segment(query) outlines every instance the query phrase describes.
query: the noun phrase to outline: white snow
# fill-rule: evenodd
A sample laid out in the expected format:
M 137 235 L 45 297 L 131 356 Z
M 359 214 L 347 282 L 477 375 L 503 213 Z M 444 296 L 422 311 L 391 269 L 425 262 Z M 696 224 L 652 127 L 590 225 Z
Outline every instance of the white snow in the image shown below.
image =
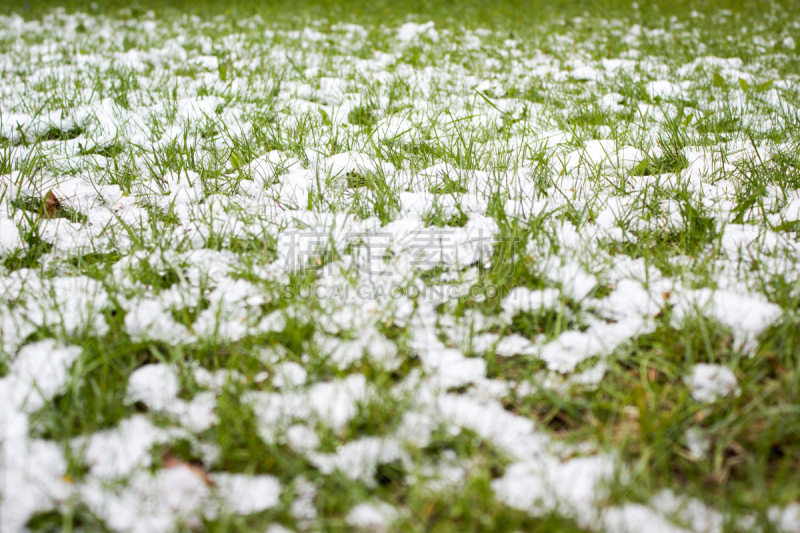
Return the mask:
M 283 489 L 297 494 L 289 509 L 298 531 L 318 530 L 317 483 L 300 476 L 282 486 L 274 476 L 217 471 L 220 448 L 205 433 L 217 423 L 218 396 L 235 393 L 254 414 L 259 438 L 304 457 L 323 477 L 337 471 L 371 490 L 380 464 L 398 462 L 430 491 L 459 491 L 477 464 L 445 451 L 430 464 L 418 465 L 417 455 L 439 429 L 454 435 L 467 429 L 508 456 L 512 464 L 491 485 L 497 501 L 535 516 L 555 511 L 591 530 L 718 533 L 729 517 L 694 499 L 663 490 L 645 504 L 610 505 L 605 498 L 623 459 L 550 436 L 533 418 L 512 413 L 506 402 L 541 390 L 563 397 L 602 385 L 620 349 L 657 329 L 658 317 L 669 311 L 674 329 L 707 319 L 732 337 L 734 350 L 754 357 L 772 326 L 792 326 L 796 311 L 773 291 L 797 283 L 798 245 L 786 225 L 800 218 L 800 196 L 789 184 L 767 184 L 751 207 L 743 206 L 755 168 L 773 167 L 795 148 L 790 141 L 772 142 L 775 130 L 791 136 L 798 80 L 786 67 L 796 49 L 793 19 L 769 35 L 776 10 L 742 24 L 724 57 L 711 56 L 702 33 L 734 13 L 693 13 L 664 27 L 602 18 L 543 21 L 541 43 L 480 29 L 448 29 L 423 19 L 374 28 L 308 19 L 296 30 L 256 17 L 239 20 L 73 13 L 57 10 L 36 19 L 0 15 L 0 164 L 0 240 L 0 488 L 0 531 L 18 533 L 34 514 L 84 504 L 115 532 L 170 532 L 179 526 L 194 530 L 221 511 L 245 515 L 277 508 Z M 33 415 L 78 388 L 96 386 L 94 340 L 108 335 L 165 358 L 137 367 L 120 386 L 120 406 L 141 411 L 69 439 L 70 452 L 87 470 L 83 479 L 70 480 L 64 443 L 36 438 Z M 691 257 L 665 253 L 669 268 L 620 252 L 649 234 L 673 236 L 687 229 L 688 205 L 709 219 L 718 238 Z M 683 371 L 692 399 L 701 404 L 730 401 L 741 393 L 737 367 L 700 363 Z M 358 531 L 388 531 L 405 510 L 370 498 L 346 510 L 346 524 Z M 353 421 L 384 401 L 397 402 L 396 423 L 388 434 L 350 435 Z M 188 443 L 212 475 L 181 462 L 155 469 L 154 456 L 178 440 Z M 641 176 L 673 148 L 664 143 L 678 123 L 688 168 Z M 713 427 L 688 429 L 680 442 L 694 461 L 708 461 Z M 50 192 L 78 217 L 48 219 L 20 206 Z M 523 313 L 559 318 L 558 326 L 528 337 L 510 331 L 513 319 Z M 768 517 L 778 531 L 800 531 L 800 506 L 770 507 Z M 516 360 L 545 366 L 533 376 L 487 375 Z M 679 66 L 658 53 L 678 41 L 689 47 L 693 60 Z M 210 371 L 188 355 L 211 346 L 222 364 Z M 723 115 L 736 117 L 733 133 L 701 133 Z M 368 128 L 349 122 L 356 107 L 368 107 L 375 120 Z M 289 282 L 306 267 L 316 270 L 301 295 Z M 611 35 L 625 46 L 618 56 L 600 58 Z M 81 131 L 70 141 L 39 139 L 75 127 Z M 295 326 L 307 326 L 315 333 L 289 343 Z M 230 344 L 253 361 L 227 360 Z M 576 120 L 583 111 L 597 111 L 601 122 Z M 341 438 L 332 452 L 320 430 Z M 164 163 L 174 150 L 192 161 Z M 44 246 L 41 255 L 31 245 L 37 232 Z M 745 528 L 754 515 L 730 517 Z M 592 358 L 600 360 L 581 372 L 575 370 Z
M 782 311 L 778 305 L 766 301 L 763 297 L 756 295 L 745 295 L 729 290 L 721 290 L 699 289 L 692 291 L 687 291 L 682 297 L 674 309 L 673 319 L 677 324 L 694 310 L 717 320 L 722 324 L 730 328 L 735 340 L 735 347 L 751 354 L 756 346 L 759 335 L 768 327 L 780 318 Z
M 221 473 L 215 473 L 210 476 L 216 485 L 215 491 L 221 498 L 225 507 L 232 512 L 245 515 L 262 511 L 278 505 L 281 489 L 278 480 L 272 476 L 264 475 L 252 475 Z
M 724 366 L 700 363 L 695 365 L 692 370 L 691 376 L 687 378 L 687 383 L 690 388 L 692 397 L 696 401 L 702 403 L 710 403 L 729 395 L 737 396 L 740 392 L 737 379 L 732 371 Z
M 396 509 L 390 505 L 384 502 L 378 502 L 376 503 L 361 503 L 352 508 L 348 513 L 346 517 L 346 523 L 360 531 L 378 533 L 388 531 L 392 521 L 398 516 Z
M 772 507 L 768 510 L 768 518 L 782 533 L 796 533 L 800 532 L 800 504 L 792 503 L 782 509 L 776 506 Z
M 367 437 L 339 446 L 334 454 L 327 454 L 313 453 L 308 456 L 311 461 L 322 473 L 331 474 L 335 469 L 350 478 L 359 480 L 368 486 L 374 486 L 376 483 L 375 479 L 376 469 L 379 465 L 396 461 L 402 462 L 406 467 L 410 467 L 410 459 L 395 440 Z
M 289 388 L 301 386 L 306 382 L 307 372 L 300 364 L 292 361 L 288 361 L 279 364 L 274 367 L 272 371 L 274 376 L 272 382 L 277 388 Z
M 129 378 L 127 394 L 130 401 L 143 403 L 153 410 L 160 411 L 166 410 L 176 398 L 179 390 L 178 378 L 173 369 L 168 365 L 160 363 L 142 366 L 131 374 Z

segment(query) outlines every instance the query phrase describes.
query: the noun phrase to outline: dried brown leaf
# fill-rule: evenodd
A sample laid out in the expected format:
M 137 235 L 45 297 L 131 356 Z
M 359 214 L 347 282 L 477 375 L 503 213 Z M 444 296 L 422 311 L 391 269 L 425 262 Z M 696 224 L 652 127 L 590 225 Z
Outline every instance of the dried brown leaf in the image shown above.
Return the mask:
M 183 460 L 169 451 L 168 451 L 163 454 L 162 459 L 163 468 L 167 469 L 180 467 L 182 466 L 187 468 L 204 481 L 208 485 L 214 485 L 214 481 L 206 470 L 200 466 L 195 464 L 189 463 Z
M 59 200 L 55 195 L 51 189 L 45 197 L 43 204 L 42 212 L 42 216 L 51 219 L 56 218 L 57 210 L 61 204 Z

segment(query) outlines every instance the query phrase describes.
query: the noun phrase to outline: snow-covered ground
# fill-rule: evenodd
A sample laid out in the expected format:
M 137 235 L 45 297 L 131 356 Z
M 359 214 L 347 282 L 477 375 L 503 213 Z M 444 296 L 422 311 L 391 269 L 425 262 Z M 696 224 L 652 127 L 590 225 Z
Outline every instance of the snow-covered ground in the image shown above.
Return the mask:
M 432 22 L 373 28 L 319 21 L 294 30 L 260 20 L 109 18 L 56 12 L 39 21 L 0 17 L 0 343 L 0 531 L 13 533 L 75 518 L 121 532 L 167 532 L 254 516 L 235 531 L 321 531 L 338 526 L 367 531 L 404 531 L 437 517 L 422 503 L 472 494 L 479 478 L 497 516 L 515 516 L 520 530 L 554 515 L 585 531 L 800 531 L 797 493 L 766 490 L 757 505 L 728 505 L 743 478 L 730 455 L 752 453 L 725 416 L 734 409 L 748 429 L 781 420 L 795 431 L 782 453 L 798 458 L 797 416 L 784 404 L 773 406 L 767 383 L 796 380 L 796 348 L 784 333 L 797 327 L 800 196 L 797 19 L 774 31 L 776 14 L 742 22 L 741 34 L 725 40 L 729 55 L 717 57 L 707 26 L 731 23 L 732 14 L 695 14 L 650 28 L 622 20 L 559 20 L 517 40 L 494 31 L 442 28 Z M 660 438 L 670 438 L 669 460 L 718 477 L 724 496 L 704 498 L 676 481 L 651 483 L 644 498 L 628 488 L 642 480 L 639 452 Z M 591 403 L 620 390 L 618 417 L 604 407 L 581 412 L 583 433 L 555 430 L 550 411 L 576 397 Z M 659 342 L 678 349 L 668 366 L 644 363 Z M 643 391 L 635 404 L 617 376 L 631 375 Z M 633 453 L 610 434 L 627 429 L 640 444 Z M 746 419 L 761 403 L 775 408 L 774 419 Z M 645 418 L 674 404 L 684 409 L 678 418 Z M 792 486 L 792 472 L 774 481 Z

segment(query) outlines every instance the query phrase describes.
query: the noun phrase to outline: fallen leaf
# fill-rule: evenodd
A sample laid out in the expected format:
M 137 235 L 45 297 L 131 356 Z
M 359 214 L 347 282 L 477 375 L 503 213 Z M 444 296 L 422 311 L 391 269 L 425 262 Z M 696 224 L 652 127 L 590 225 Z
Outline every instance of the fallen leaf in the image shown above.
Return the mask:
M 162 459 L 163 468 L 167 469 L 181 467 L 186 467 L 203 480 L 208 485 L 214 485 L 214 482 L 207 471 L 200 466 L 184 461 L 169 451 L 168 451 L 163 454 Z
M 60 206 L 60 202 L 51 189 L 45 197 L 43 204 L 42 215 L 47 218 L 52 219 L 56 217 L 58 207 Z

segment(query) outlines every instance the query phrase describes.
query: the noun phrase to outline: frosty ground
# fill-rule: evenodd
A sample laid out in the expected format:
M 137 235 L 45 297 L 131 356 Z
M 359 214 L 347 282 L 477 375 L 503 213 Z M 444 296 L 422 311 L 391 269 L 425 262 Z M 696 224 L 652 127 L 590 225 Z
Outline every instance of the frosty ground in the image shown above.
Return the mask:
M 523 31 L 414 18 L 389 24 L 307 18 L 284 20 L 122 10 L 109 13 L 50 11 L 40 17 L 0 16 L 0 531 L 168 532 L 417 531 L 800 532 L 800 358 L 798 244 L 800 225 L 800 13 L 775 5 L 747 14 L 721 9 L 646 17 L 633 6 L 627 14 L 544 19 Z

